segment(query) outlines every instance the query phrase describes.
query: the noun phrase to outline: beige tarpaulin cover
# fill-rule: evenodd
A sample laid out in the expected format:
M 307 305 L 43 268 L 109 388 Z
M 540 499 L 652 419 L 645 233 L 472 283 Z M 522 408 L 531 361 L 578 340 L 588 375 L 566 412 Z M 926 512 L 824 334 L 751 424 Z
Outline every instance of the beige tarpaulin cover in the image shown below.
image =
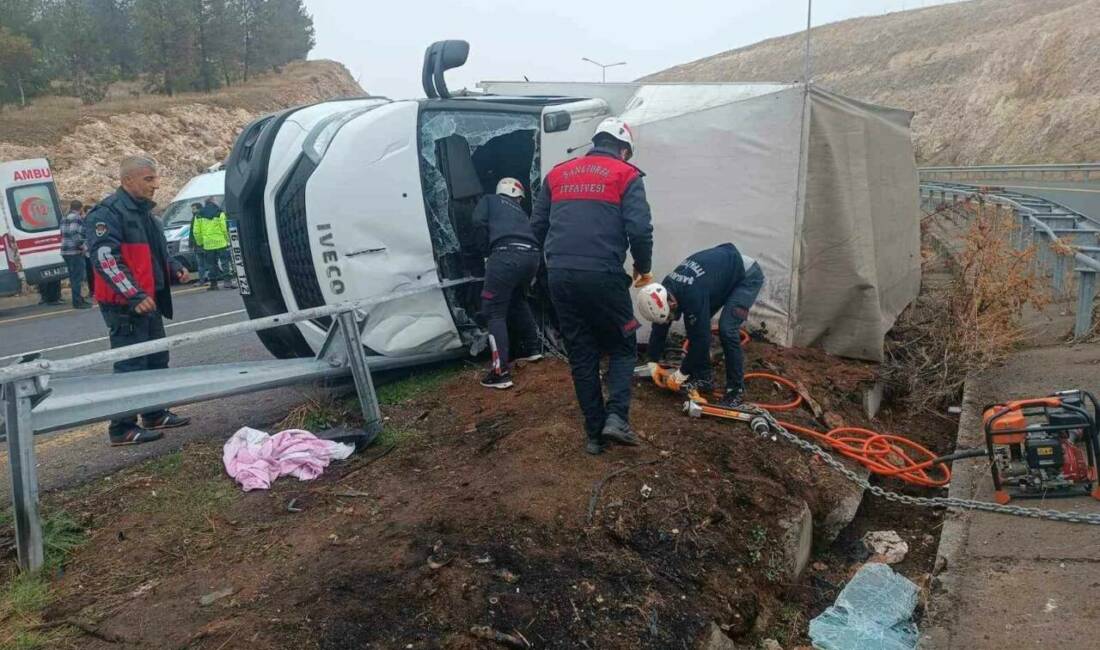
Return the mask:
M 646 191 L 653 209 L 655 232 L 654 271 L 658 279 L 690 253 L 728 240 L 761 264 L 768 280 L 749 318 L 754 328 L 764 324 L 771 340 L 790 346 L 818 346 L 837 355 L 881 361 L 884 337 L 902 309 L 916 297 L 920 283 L 918 180 L 909 128 L 911 113 L 861 103 L 817 88 L 776 84 L 606 84 L 485 82 L 482 87 L 499 94 L 599 97 L 634 128 L 638 145 L 635 163 L 646 172 Z

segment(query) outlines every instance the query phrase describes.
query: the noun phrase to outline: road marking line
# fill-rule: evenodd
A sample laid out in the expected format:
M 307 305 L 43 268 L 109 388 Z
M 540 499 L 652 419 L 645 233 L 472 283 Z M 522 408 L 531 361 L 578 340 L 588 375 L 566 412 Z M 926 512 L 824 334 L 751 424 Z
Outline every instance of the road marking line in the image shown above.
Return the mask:
M 0 320 L 0 326 L 10 323 L 36 319 L 69 313 L 77 311 L 76 309 L 70 308 L 67 309 L 47 312 L 39 314 L 36 314 L 4 320 Z M 204 286 L 177 291 L 172 294 L 174 296 L 189 294 L 207 290 Z
M 27 354 L 39 353 L 43 353 L 76 347 L 98 342 L 107 341 L 108 337 L 105 336 L 43 349 L 19 353 L 2 357 L 0 357 L 0 361 L 4 361 L 19 358 Z M 201 317 L 176 323 L 171 323 L 166 325 L 166 329 L 180 327 L 186 325 L 240 314 L 246 312 L 245 308 L 233 311 Z

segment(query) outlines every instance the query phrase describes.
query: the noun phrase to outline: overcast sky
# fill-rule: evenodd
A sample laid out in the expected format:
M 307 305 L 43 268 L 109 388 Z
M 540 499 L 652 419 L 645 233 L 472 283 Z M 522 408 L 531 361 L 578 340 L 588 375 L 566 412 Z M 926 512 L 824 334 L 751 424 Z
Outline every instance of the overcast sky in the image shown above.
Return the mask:
M 314 18 L 317 45 L 310 58 L 334 59 L 345 64 L 367 91 L 396 98 L 422 97 L 419 76 L 425 47 L 435 40 L 462 39 L 471 42 L 470 58 L 464 68 L 448 73 L 448 85 L 455 89 L 488 79 L 574 80 L 599 81 L 601 69 L 580 59 L 584 56 L 606 64 L 624 60 L 628 65 L 608 69 L 608 81 L 626 81 L 688 61 L 804 29 L 807 0 L 512 0 L 305 0 Z M 853 17 L 876 15 L 959 0 L 814 0 L 814 26 Z

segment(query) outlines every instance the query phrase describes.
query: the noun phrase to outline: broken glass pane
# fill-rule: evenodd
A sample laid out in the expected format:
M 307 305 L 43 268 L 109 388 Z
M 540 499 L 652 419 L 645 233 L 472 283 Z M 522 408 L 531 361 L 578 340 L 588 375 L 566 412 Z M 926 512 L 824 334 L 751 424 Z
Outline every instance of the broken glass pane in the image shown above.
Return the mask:
M 459 240 L 449 216 L 449 191 L 437 158 L 436 144 L 438 140 L 457 134 L 465 138 L 473 155 L 480 146 L 499 136 L 522 130 L 530 130 L 537 147 L 538 137 L 538 114 L 491 113 L 466 111 L 446 112 L 438 111 L 425 114 L 420 131 L 420 153 L 422 161 L 425 198 L 428 209 L 429 224 L 437 256 L 460 252 Z M 532 164 L 532 173 L 538 175 L 537 155 Z
M 917 603 L 918 589 L 915 584 L 894 572 L 887 564 L 869 563 L 863 566 L 843 589 L 832 606 L 810 622 L 809 635 L 815 647 L 824 650 L 861 650 L 872 648 L 883 650 L 914 650 L 918 639 L 917 625 L 911 619 Z

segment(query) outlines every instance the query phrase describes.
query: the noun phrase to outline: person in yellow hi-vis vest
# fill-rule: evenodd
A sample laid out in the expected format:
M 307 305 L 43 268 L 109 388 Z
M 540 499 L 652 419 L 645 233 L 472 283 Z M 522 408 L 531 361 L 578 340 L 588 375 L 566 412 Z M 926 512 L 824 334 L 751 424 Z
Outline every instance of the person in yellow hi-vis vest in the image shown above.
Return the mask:
M 226 215 L 213 198 L 207 198 L 204 205 L 194 220 L 192 230 L 194 240 L 205 262 L 206 277 L 201 279 L 209 283 L 208 290 L 217 290 L 219 281 L 227 288 L 235 288 L 236 284 L 232 281 L 231 260 L 229 249 L 229 238 Z

